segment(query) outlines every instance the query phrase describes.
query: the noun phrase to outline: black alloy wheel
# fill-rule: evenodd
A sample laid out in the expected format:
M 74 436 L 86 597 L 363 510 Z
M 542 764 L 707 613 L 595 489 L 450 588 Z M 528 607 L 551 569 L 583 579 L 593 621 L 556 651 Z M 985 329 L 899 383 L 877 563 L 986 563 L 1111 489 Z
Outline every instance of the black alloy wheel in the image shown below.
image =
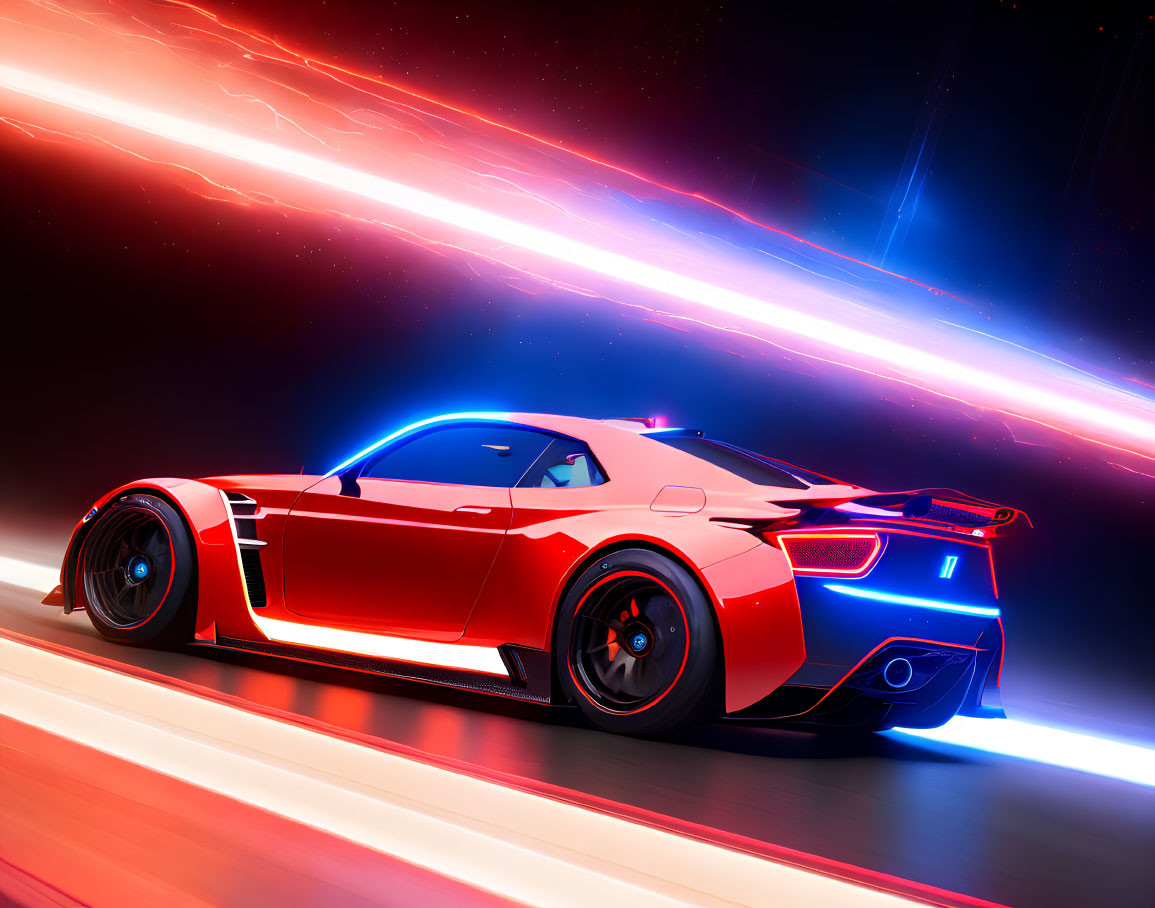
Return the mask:
M 694 576 L 671 558 L 646 549 L 625 549 L 607 555 L 582 573 L 571 587 L 560 610 L 557 635 L 560 677 L 563 689 L 595 724 L 609 731 L 631 734 L 660 734 L 708 717 L 719 712 L 720 677 L 717 672 L 717 633 L 710 601 Z
M 574 623 L 570 658 L 583 687 L 598 705 L 615 712 L 628 712 L 643 708 L 665 694 L 674 684 L 684 668 L 689 642 L 687 621 L 682 607 L 668 587 L 651 575 L 640 572 L 621 571 L 611 574 L 592 586 L 578 607 Z
M 168 503 L 154 496 L 134 493 L 107 505 L 83 543 L 80 566 L 83 603 L 95 627 L 104 635 L 119 642 L 158 645 L 185 642 L 191 632 L 194 606 L 185 607 L 193 585 L 193 552 L 190 536 L 180 516 Z

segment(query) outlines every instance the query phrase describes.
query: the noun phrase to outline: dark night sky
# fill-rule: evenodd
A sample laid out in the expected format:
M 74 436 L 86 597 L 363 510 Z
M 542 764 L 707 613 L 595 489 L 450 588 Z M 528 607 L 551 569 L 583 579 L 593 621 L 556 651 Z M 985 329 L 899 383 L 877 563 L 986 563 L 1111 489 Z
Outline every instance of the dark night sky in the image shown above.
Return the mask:
M 1152 481 L 1121 474 L 1085 452 L 1019 446 L 944 409 L 899 407 L 846 384 L 768 369 L 590 300 L 524 295 L 368 231 L 315 218 L 207 203 L 129 166 L 92 166 L 86 151 L 40 144 L 0 135 L 4 284 L 3 377 L 8 421 L 0 479 L 1 521 L 65 529 L 105 487 L 140 476 L 321 469 L 404 420 L 466 407 L 533 409 L 593 415 L 652 413 L 875 487 L 952 486 L 1029 510 L 1038 529 L 1009 543 L 1003 583 L 1008 636 L 1008 691 L 1039 712 L 1155 740 L 1155 617 L 1139 544 L 1152 533 Z M 216 3 L 219 12 L 313 50 L 723 201 L 814 240 L 865 258 L 872 252 L 922 110 L 937 103 L 937 145 L 909 234 L 892 249 L 887 266 L 991 305 L 999 327 L 1155 385 L 1155 260 L 1151 221 L 1155 64 L 1150 58 L 1154 4 L 1063 10 L 1045 3 L 874 4 L 331 2 L 306 4 Z

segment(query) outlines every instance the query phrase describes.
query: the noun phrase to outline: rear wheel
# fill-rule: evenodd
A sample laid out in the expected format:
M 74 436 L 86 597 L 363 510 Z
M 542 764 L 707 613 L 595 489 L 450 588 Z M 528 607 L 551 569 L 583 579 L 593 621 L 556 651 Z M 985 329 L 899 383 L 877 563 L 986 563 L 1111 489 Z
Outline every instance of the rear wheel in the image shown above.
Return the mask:
M 593 723 L 608 731 L 630 734 L 660 734 L 710 717 L 718 708 L 716 671 L 718 647 L 711 605 L 704 591 L 686 569 L 669 558 L 643 548 L 617 551 L 599 560 L 578 578 L 564 600 L 559 615 L 557 646 L 562 686 Z
M 195 607 L 192 594 L 195 577 L 193 547 L 189 533 L 178 513 L 159 497 L 133 493 L 108 506 L 86 538 L 81 554 L 81 584 L 89 618 L 101 634 L 120 643 L 161 646 L 185 643 L 191 635 Z

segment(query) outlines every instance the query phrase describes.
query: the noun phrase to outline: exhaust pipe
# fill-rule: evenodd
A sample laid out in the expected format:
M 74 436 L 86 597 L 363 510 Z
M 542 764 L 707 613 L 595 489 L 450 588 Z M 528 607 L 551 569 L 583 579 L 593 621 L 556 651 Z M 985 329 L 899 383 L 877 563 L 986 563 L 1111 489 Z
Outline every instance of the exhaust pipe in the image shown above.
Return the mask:
M 895 658 L 886 663 L 882 672 L 883 679 L 887 685 L 894 689 L 901 689 L 907 686 L 913 678 L 913 668 L 910 662 L 904 658 Z

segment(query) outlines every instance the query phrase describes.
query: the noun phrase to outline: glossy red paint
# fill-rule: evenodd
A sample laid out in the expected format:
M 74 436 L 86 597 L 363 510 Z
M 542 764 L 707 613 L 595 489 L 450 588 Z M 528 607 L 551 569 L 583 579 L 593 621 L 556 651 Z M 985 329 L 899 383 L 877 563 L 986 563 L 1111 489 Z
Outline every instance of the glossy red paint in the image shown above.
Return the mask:
M 680 486 L 664 486 L 650 505 L 652 511 L 675 513 L 696 513 L 702 510 L 706 502 L 705 490 Z
M 294 614 L 327 625 L 442 641 L 460 639 L 483 583 L 500 548 L 511 519 L 510 491 L 506 488 L 474 487 L 360 478 L 360 498 L 341 494 L 341 480 L 331 476 L 302 493 L 286 520 L 284 535 L 284 591 L 286 607 Z
M 878 493 L 848 484 L 801 489 L 758 486 L 694 456 L 646 437 L 641 424 L 533 414 L 504 414 L 503 420 L 580 440 L 589 446 L 608 479 L 604 484 L 570 488 L 498 488 L 364 478 L 357 481 L 357 496 L 342 493 L 341 478 L 288 474 L 145 480 L 116 489 L 97 502 L 98 513 L 111 499 L 137 489 L 158 493 L 178 508 L 192 529 L 198 569 L 197 642 L 265 641 L 254 616 L 417 640 L 496 648 L 508 644 L 555 652 L 555 613 L 570 583 L 596 558 L 617 547 L 650 547 L 682 563 L 698 580 L 714 606 L 720 636 L 728 713 L 750 706 L 780 686 L 804 662 L 806 648 L 793 575 L 784 551 L 749 530 L 787 523 L 809 504 L 848 501 Z M 256 527 L 267 604 L 255 610 L 247 599 L 234 527 L 225 493 L 239 493 L 256 504 L 237 517 Z M 887 519 L 885 528 L 852 521 L 854 532 L 908 532 L 942 539 L 943 527 L 895 526 Z M 65 564 L 74 570 L 88 524 L 77 525 Z M 988 541 L 955 536 L 956 541 L 988 546 Z
M 735 712 L 755 703 L 777 688 L 801 666 L 807 655 L 798 598 L 790 569 L 782 551 L 767 545 L 760 545 L 706 568 L 705 577 L 717 604 L 716 613 L 722 637 L 725 667 L 725 707 L 727 712 Z

